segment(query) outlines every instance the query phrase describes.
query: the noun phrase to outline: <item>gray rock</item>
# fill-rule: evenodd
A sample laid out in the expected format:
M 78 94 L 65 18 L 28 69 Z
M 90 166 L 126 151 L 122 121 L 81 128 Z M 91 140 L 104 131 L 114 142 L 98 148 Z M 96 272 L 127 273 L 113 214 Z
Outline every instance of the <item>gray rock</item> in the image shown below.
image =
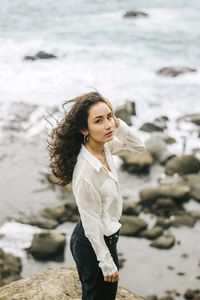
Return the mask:
M 161 249 L 167 249 L 171 248 L 174 244 L 175 243 L 175 239 L 174 236 L 167 234 L 169 235 L 164 235 L 160 237 L 159 237 L 152 242 L 151 242 L 150 246 L 155 247 Z
M 176 76 L 191 72 L 196 72 L 197 70 L 192 68 L 184 67 L 164 67 L 157 71 L 158 74 L 164 76 L 176 77 Z
M 9 253 L 4 252 L 3 249 L 0 248 L 0 286 L 3 286 L 13 281 L 20 279 L 21 277 L 20 273 L 21 273 L 22 268 L 21 259 L 18 257 L 16 257 Z M 1 296 L 0 299 L 2 299 Z
M 132 115 L 136 115 L 135 103 L 129 100 L 126 100 L 124 104 L 116 107 L 115 111 L 115 115 L 123 120 L 130 126 L 132 125 L 131 117 Z
M 199 300 L 200 298 L 200 289 L 194 289 L 196 290 L 188 289 L 187 289 L 184 294 L 184 298 L 187 300 Z
M 172 216 L 170 218 L 171 225 L 175 227 L 185 226 L 192 227 L 195 225 L 196 219 L 195 217 L 189 214 L 184 213 L 186 214 L 182 215 L 178 215 Z
M 49 53 L 42 51 L 40 51 L 35 54 L 36 55 L 30 56 L 26 56 L 25 55 L 24 60 L 30 60 L 45 59 L 49 59 L 56 58 L 56 56 L 50 53 Z
M 163 227 L 165 229 L 169 228 L 171 225 L 171 223 L 169 219 L 167 218 L 161 217 L 157 217 L 157 219 L 155 225 L 156 226 Z
M 34 234 L 31 246 L 27 249 L 35 258 L 44 259 L 54 257 L 58 255 L 63 255 L 66 243 L 66 241 L 65 234 L 60 233 L 56 232 L 43 232 L 38 234 Z
M 120 235 L 133 236 L 138 236 L 139 232 L 140 232 L 146 229 L 148 225 L 147 224 L 144 220 L 138 217 L 134 216 L 124 216 L 122 215 L 120 222 L 122 223 L 122 227 L 120 229 Z
M 177 120 L 178 122 L 181 121 L 191 122 L 199 126 L 200 126 L 200 113 L 197 113 L 193 114 L 187 114 L 178 118 Z
M 198 158 L 197 158 L 193 155 L 181 155 L 183 156 L 173 158 L 169 160 L 166 164 L 165 173 L 168 175 L 172 175 L 176 173 L 182 175 L 194 173 L 198 173 L 200 170 L 200 162 Z
M 133 18 L 140 17 L 148 17 L 148 14 L 141 11 L 129 11 L 123 15 L 125 16 L 123 17 L 128 18 L 132 18 L 135 17 Z
M 56 228 L 59 224 L 59 222 L 55 220 L 39 216 L 29 216 L 21 218 L 15 220 L 23 224 L 29 224 L 33 226 L 38 226 L 39 228 L 48 229 L 52 229 Z
M 191 197 L 199 202 L 200 202 L 200 175 L 198 174 L 192 174 L 188 175 L 185 175 L 183 178 L 183 182 L 189 186 L 190 186 L 191 190 Z
M 169 159 L 175 156 L 175 154 L 171 153 L 167 148 L 166 142 L 164 140 L 164 135 L 162 138 L 158 136 L 158 133 L 153 133 L 150 138 L 146 141 L 146 147 L 147 149 L 155 159 L 159 161 L 162 165 L 166 163 Z
M 144 123 L 139 129 L 146 132 L 162 131 L 166 128 L 164 127 L 159 124 L 152 123 L 150 122 L 146 122 L 148 123 Z
M 174 185 L 164 186 L 166 185 L 150 188 L 146 188 L 140 191 L 140 197 L 141 199 L 139 203 L 147 206 L 152 204 L 159 198 L 171 198 L 175 200 L 175 201 L 182 202 L 190 199 L 190 189 L 189 187 L 185 185 L 181 185 L 177 184 L 178 185 Z
M 122 214 L 127 215 L 133 215 L 138 216 L 140 212 L 140 210 L 137 203 L 132 202 L 128 201 L 124 201 L 123 204 L 123 209 Z
M 124 155 L 120 155 L 120 158 L 123 160 L 122 169 L 127 171 L 130 173 L 135 174 L 148 173 L 150 168 L 153 163 L 153 159 L 151 155 L 148 151 L 142 151 L 144 152 L 136 153 L 132 153 Z
M 144 237 L 151 240 L 157 238 L 163 234 L 163 228 L 158 226 L 156 226 L 152 228 L 141 233 L 140 236 L 143 237 Z
M 68 300 L 81 300 L 81 284 L 79 279 L 77 270 L 74 268 L 67 268 L 64 267 L 60 268 L 49 268 L 33 276 L 22 279 L 0 288 L 0 299 L 3 300 Z M 143 300 L 145 299 L 131 292 L 127 289 L 123 287 L 119 286 L 117 291 L 117 295 L 116 300 Z
M 62 223 L 66 221 L 70 221 L 73 215 L 75 214 L 79 214 L 78 211 L 78 209 L 75 203 L 67 203 L 65 204 L 60 206 L 54 207 L 48 207 L 43 210 L 42 214 L 44 217 L 58 221 L 60 223 Z

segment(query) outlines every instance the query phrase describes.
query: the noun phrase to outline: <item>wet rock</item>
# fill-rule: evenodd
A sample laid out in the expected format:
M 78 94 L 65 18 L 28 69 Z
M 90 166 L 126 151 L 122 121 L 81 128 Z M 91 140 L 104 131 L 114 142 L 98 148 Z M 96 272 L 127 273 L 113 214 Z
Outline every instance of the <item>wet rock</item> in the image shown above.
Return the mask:
M 144 17 L 148 17 L 148 14 L 141 11 L 129 11 L 125 13 L 124 16 L 126 18 L 131 18 Z
M 149 132 L 162 131 L 166 128 L 160 125 L 162 124 L 157 124 L 149 122 L 145 123 L 139 128 L 139 129 L 146 132 Z
M 172 153 L 167 149 L 166 141 L 165 143 L 164 139 L 164 135 L 161 139 L 161 134 L 159 137 L 158 133 L 153 133 L 150 138 L 145 142 L 147 150 L 151 153 L 152 157 L 158 161 L 163 165 L 164 164 L 170 159 L 176 155 Z
M 81 300 L 81 285 L 76 268 L 67 268 L 63 267 L 61 268 L 49 268 L 35 275 L 17 281 L 5 286 L 0 289 L 0 300 L 31 300 L 35 299 L 40 300 Z M 117 291 L 117 295 L 116 300 L 143 300 L 145 299 L 131 292 L 127 289 L 123 287 L 119 286 Z
M 142 151 L 144 152 L 136 153 L 132 153 L 125 155 L 120 155 L 120 158 L 123 160 L 122 169 L 127 171 L 130 173 L 135 174 L 148 173 L 150 168 L 153 163 L 153 159 L 149 152 L 147 151 Z
M 132 115 L 136 115 L 135 103 L 129 100 L 126 100 L 124 104 L 120 106 L 117 106 L 115 110 L 115 115 L 123 120 L 130 126 L 132 125 L 131 117 Z
M 173 199 L 169 198 L 158 198 L 155 203 L 151 206 L 150 211 L 156 214 L 157 215 L 168 217 L 172 214 L 174 214 L 177 212 L 184 209 L 183 208 L 181 204 L 179 204 L 175 203 Z
M 188 186 L 182 185 L 176 184 L 178 185 L 171 185 L 167 186 L 163 185 L 157 187 L 147 188 L 144 189 L 140 191 L 140 200 L 139 204 L 143 205 L 148 206 L 154 203 L 157 199 L 162 198 L 171 198 L 177 202 L 182 202 L 190 199 L 190 189 Z
M 128 201 L 124 201 L 123 204 L 123 209 L 122 214 L 127 215 L 133 215 L 138 216 L 140 212 L 140 208 L 138 207 L 137 203 L 132 202 Z
M 182 121 L 191 122 L 199 126 L 200 126 L 200 113 L 197 113 L 193 114 L 187 114 L 178 118 L 177 121 L 177 122 Z
M 151 242 L 150 246 L 155 247 L 161 249 L 169 249 L 169 248 L 173 247 L 174 243 L 175 243 L 175 239 L 173 235 L 169 235 L 169 234 L 167 235 L 163 235 L 160 237 L 159 237 L 152 242 Z
M 192 227 L 194 226 L 196 221 L 195 217 L 192 216 L 188 214 L 183 214 L 185 215 L 179 215 L 171 216 L 170 219 L 171 225 L 175 227 L 185 226 Z
M 162 296 L 164 297 L 160 297 L 159 300 L 173 300 L 175 299 L 171 296 Z
M 188 300 L 197 300 L 197 299 L 199 300 L 200 298 L 199 299 L 200 295 L 200 289 L 194 289 L 196 290 L 189 289 L 188 288 L 184 294 L 184 298 Z
M 150 296 L 146 296 L 145 299 L 148 300 L 157 300 L 158 299 L 157 295 L 148 295 Z
M 21 259 L 18 257 L 16 257 L 9 253 L 4 252 L 0 247 L 0 285 L 1 287 L 13 281 L 15 281 L 21 278 L 21 275 L 20 275 L 22 268 Z M 2 299 L 1 296 L 0 299 Z
M 120 229 L 120 235 L 133 236 L 138 236 L 139 233 L 147 228 L 148 224 L 142 219 L 138 217 L 134 216 L 125 216 L 123 215 L 120 220 L 121 224 L 122 222 L 122 226 Z
M 189 174 L 191 175 L 187 175 L 183 176 L 183 182 L 189 186 L 190 186 L 191 190 L 191 197 L 197 201 L 200 202 L 200 175 L 198 174 Z
M 157 238 L 163 234 L 163 228 L 158 226 L 156 226 L 152 228 L 141 233 L 140 236 L 143 237 L 144 237 L 151 240 Z
M 28 224 L 34 226 L 38 226 L 39 228 L 48 229 L 52 229 L 56 228 L 59 224 L 59 222 L 55 220 L 47 218 L 45 218 L 41 216 L 30 216 L 28 217 L 27 217 L 16 219 L 16 221 L 21 223 L 24 224 Z
M 64 249 L 65 249 L 66 241 L 65 234 L 60 233 L 56 232 L 44 232 L 40 233 L 34 234 L 31 246 L 27 250 L 36 258 L 41 259 L 45 259 L 54 257 L 58 255 L 63 255 Z
M 74 214 L 79 214 L 78 211 L 78 209 L 75 203 L 67 203 L 65 204 L 60 206 L 54 207 L 48 207 L 43 210 L 42 215 L 46 218 L 54 220 L 60 223 L 62 223 L 66 221 L 70 221 Z
M 34 60 L 43 59 L 47 59 L 58 58 L 53 54 L 42 51 L 37 52 L 35 55 L 31 56 L 26 56 L 25 55 L 24 60 Z
M 164 76 L 176 77 L 177 76 L 191 72 L 196 72 L 197 70 L 192 68 L 184 67 L 164 67 L 157 71 L 158 74 Z
M 182 155 L 184 156 L 176 157 L 175 157 L 169 160 L 166 164 L 165 173 L 168 175 L 172 175 L 176 173 L 182 175 L 194 173 L 198 173 L 200 170 L 200 161 L 193 155 Z

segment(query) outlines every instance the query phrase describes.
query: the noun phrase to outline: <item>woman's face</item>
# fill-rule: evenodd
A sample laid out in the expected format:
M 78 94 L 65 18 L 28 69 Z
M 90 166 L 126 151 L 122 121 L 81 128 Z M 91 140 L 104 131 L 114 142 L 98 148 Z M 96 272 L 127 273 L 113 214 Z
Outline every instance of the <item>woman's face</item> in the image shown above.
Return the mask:
M 113 139 L 114 130 L 116 129 L 115 124 L 114 117 L 113 119 L 113 114 L 110 108 L 106 103 L 102 102 L 99 102 L 91 106 L 88 112 L 89 116 L 88 117 L 88 127 L 89 141 L 92 139 L 97 142 L 100 143 L 104 143 Z M 111 132 L 113 133 L 109 134 L 107 134 Z

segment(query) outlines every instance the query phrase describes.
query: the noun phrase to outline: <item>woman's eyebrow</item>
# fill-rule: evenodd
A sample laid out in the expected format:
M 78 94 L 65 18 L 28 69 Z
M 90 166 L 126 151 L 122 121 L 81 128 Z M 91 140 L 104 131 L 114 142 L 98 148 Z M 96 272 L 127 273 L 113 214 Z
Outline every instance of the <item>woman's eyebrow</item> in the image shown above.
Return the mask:
M 95 120 L 97 118 L 102 118 L 104 116 L 99 115 L 101 116 L 97 116 L 93 119 Z M 106 115 L 109 115 L 113 113 L 110 112 Z

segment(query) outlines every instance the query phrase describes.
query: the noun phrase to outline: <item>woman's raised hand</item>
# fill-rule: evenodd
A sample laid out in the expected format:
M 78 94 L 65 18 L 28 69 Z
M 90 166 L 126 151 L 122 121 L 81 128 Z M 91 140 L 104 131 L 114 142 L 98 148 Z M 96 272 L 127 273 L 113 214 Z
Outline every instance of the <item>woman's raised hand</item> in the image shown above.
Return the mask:
M 119 280 L 119 273 L 117 270 L 114 274 L 106 276 L 104 276 L 104 281 L 113 282 L 115 282 Z

